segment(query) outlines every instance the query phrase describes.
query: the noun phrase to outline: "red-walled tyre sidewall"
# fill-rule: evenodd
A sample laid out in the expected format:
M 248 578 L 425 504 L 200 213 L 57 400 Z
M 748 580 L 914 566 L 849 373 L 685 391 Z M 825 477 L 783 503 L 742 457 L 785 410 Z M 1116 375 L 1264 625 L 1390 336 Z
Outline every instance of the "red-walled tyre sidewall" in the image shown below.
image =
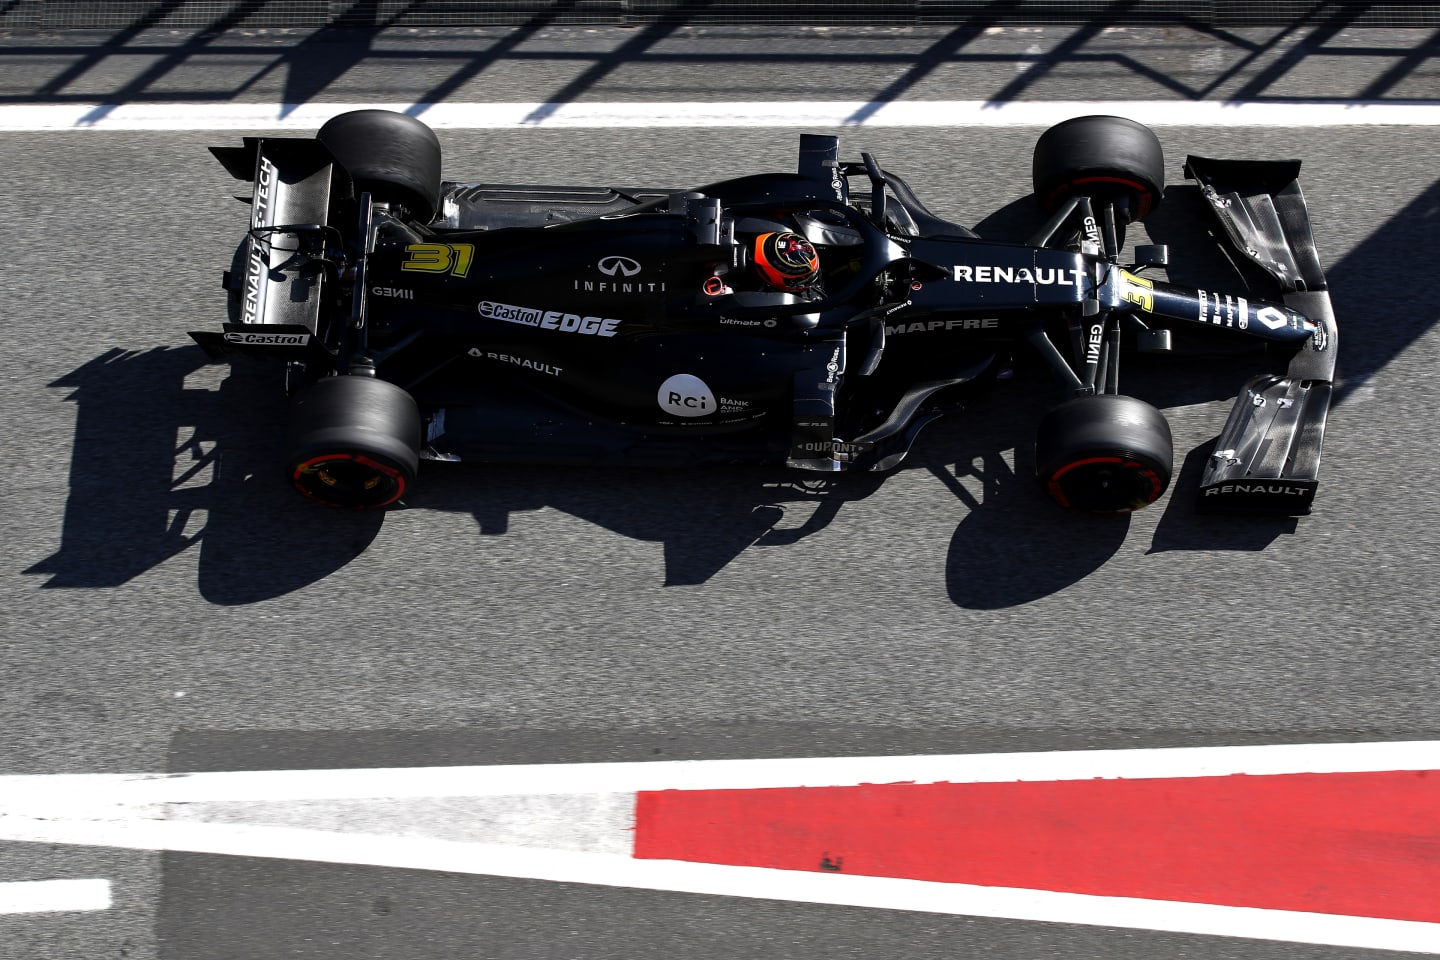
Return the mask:
M 1076 398 L 1051 410 L 1042 420 L 1037 435 L 1035 463 L 1039 480 L 1049 496 L 1066 509 L 1088 513 L 1128 513 L 1142 508 L 1160 498 L 1172 479 L 1173 443 L 1169 426 L 1162 414 L 1152 406 L 1129 396 L 1102 395 Z
M 360 376 L 339 376 L 322 379 L 299 392 L 292 401 L 287 475 L 299 492 L 325 505 L 355 509 L 374 509 L 391 505 L 405 496 L 414 483 L 419 463 L 420 415 L 414 400 L 405 390 L 384 380 Z
M 1142 219 L 1158 206 L 1164 191 L 1164 158 L 1161 144 L 1152 130 L 1142 124 L 1125 118 L 1109 116 L 1085 116 L 1065 121 L 1050 128 L 1037 141 L 1033 154 L 1032 181 L 1036 196 L 1044 210 L 1055 211 L 1067 198 L 1083 195 L 1103 200 L 1120 195 L 1129 195 L 1134 220 Z

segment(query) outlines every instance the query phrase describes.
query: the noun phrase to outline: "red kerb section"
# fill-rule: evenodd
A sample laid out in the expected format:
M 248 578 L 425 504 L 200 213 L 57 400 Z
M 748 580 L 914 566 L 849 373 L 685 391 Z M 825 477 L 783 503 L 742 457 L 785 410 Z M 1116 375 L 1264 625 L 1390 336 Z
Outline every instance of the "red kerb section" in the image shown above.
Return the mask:
M 1433 922 L 1440 922 L 1440 772 L 1381 772 L 1169 779 L 865 786 L 736 790 L 640 792 L 637 796 L 635 857 L 861 875 Z

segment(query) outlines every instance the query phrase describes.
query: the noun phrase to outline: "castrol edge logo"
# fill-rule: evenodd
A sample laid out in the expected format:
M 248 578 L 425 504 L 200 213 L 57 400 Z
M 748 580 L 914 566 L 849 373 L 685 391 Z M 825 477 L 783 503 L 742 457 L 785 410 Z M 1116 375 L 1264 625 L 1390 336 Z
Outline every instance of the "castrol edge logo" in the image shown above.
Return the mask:
M 483 300 L 478 306 L 478 312 L 484 317 L 534 327 L 604 337 L 613 337 L 617 333 L 619 320 L 557 311 L 549 311 Z

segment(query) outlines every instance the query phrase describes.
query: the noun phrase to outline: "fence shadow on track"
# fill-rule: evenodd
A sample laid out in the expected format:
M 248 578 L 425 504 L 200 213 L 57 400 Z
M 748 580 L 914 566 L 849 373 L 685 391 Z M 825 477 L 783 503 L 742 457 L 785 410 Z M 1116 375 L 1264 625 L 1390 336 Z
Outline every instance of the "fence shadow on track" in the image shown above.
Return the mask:
M 1047 22 L 1010 0 L 927 6 L 918 14 L 883 19 L 923 29 L 908 47 L 900 40 L 888 51 L 850 52 L 795 35 L 769 36 L 759 49 L 722 41 L 679 51 L 665 43 L 691 26 L 792 26 L 806 19 L 800 11 L 724 15 L 725 3 L 685 0 L 666 6 L 664 17 L 610 17 L 608 23 L 629 25 L 606 50 L 571 47 L 538 49 L 527 43 L 548 28 L 582 23 L 598 9 L 583 0 L 558 0 L 528 14 L 514 4 L 498 24 L 493 16 L 469 46 L 451 41 L 413 50 L 376 42 L 390 28 L 457 23 L 428 3 L 356 3 L 341 17 L 305 13 L 318 4 L 281 4 L 259 0 L 213 5 L 170 1 L 119 7 L 97 21 L 111 32 L 97 40 L 91 31 L 75 42 L 28 43 L 24 25 L 81 26 L 76 4 L 55 5 L 69 13 L 20 19 L 45 4 L 0 4 L 0 30 L 23 27 L 0 38 L 0 54 L 14 64 L 33 59 L 42 79 L 33 90 L 0 96 L 0 102 L 66 102 L 227 101 L 245 97 L 271 77 L 282 77 L 283 102 L 294 105 L 315 100 L 357 68 L 424 58 L 427 75 L 440 78 L 407 94 L 417 103 L 443 102 L 497 65 L 531 63 L 559 65 L 552 87 L 534 91 L 548 111 L 591 94 L 621 69 L 697 66 L 768 69 L 781 58 L 789 70 L 882 66 L 891 78 L 860 94 L 875 106 L 905 97 L 942 68 L 975 64 L 993 69 L 996 85 L 986 98 L 996 103 L 1020 99 L 1063 67 L 1090 67 L 1146 81 L 1162 96 L 1191 100 L 1222 98 L 1260 100 L 1307 99 L 1287 92 L 1306 63 L 1366 59 L 1374 62 L 1362 89 L 1345 90 L 1336 96 L 1377 99 L 1389 96 L 1408 78 L 1440 55 L 1440 32 L 1425 36 L 1372 35 L 1365 44 L 1340 35 L 1354 27 L 1390 22 L 1440 26 L 1440 13 L 1406 15 L 1402 5 L 1320 2 L 1255 5 L 1231 17 L 1195 17 L 1189 7 L 1129 0 L 1086 4 L 1084 16 L 1064 16 L 1064 4 L 1053 4 L 1048 19 L 1060 39 L 1043 52 L 1002 53 L 976 43 L 994 27 Z M 1114 24 L 1186 26 L 1204 41 L 1205 57 L 1177 74 L 1108 32 Z M 215 83 L 210 70 L 244 62 L 250 72 L 240 83 Z M 255 27 L 288 27 L 289 45 L 278 44 L 273 33 L 257 37 Z M 858 14 L 838 19 L 840 31 L 876 21 Z

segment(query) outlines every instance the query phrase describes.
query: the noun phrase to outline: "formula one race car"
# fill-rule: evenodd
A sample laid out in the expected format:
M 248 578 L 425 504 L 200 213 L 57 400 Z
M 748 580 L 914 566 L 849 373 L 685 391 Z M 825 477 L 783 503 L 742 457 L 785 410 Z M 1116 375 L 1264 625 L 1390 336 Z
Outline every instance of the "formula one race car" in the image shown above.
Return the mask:
M 1163 245 L 1135 246 L 1133 263 L 1120 265 L 1125 229 L 1160 203 L 1165 180 L 1161 146 L 1149 128 L 1119 117 L 1077 117 L 1045 131 L 1034 150 L 1034 188 L 1050 218 L 1028 244 L 988 241 L 929 212 L 904 182 L 867 155 L 842 163 L 834 136 L 801 135 L 797 172 L 746 176 L 687 191 L 442 183 L 439 140 L 425 124 L 402 114 L 364 110 L 335 116 L 312 138 L 263 138 L 211 150 L 233 176 L 254 182 L 250 228 L 225 279 L 232 313 L 223 331 L 192 334 L 213 358 L 247 354 L 286 363 L 292 404 L 289 474 L 299 491 L 326 505 L 381 508 L 406 496 L 421 459 L 658 465 L 774 462 L 809 471 L 886 470 L 902 461 L 917 434 L 961 389 L 992 377 L 1018 351 L 1030 350 L 1054 374 L 1059 402 L 1040 422 L 1034 461 L 1042 487 L 1065 508 L 1124 513 L 1156 501 L 1171 481 L 1173 450 L 1168 424 L 1155 407 L 1118 391 L 1121 350 L 1166 351 L 1180 329 L 1268 341 L 1279 366 L 1246 382 L 1200 481 L 1201 508 L 1306 513 L 1313 500 L 1337 350 L 1336 327 L 1297 177 L 1299 162 L 1187 160 L 1231 247 L 1274 280 L 1269 298 L 1188 288 L 1140 273 L 1168 261 Z

